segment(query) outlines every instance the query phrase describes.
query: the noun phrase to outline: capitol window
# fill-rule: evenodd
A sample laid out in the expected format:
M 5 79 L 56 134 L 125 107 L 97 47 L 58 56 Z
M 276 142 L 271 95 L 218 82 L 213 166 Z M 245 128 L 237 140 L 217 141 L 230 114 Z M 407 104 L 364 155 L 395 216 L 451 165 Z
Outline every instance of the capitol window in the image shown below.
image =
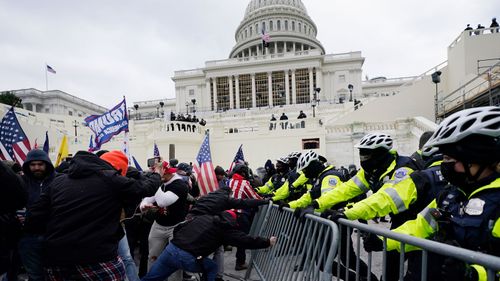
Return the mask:
M 289 21 L 285 20 L 285 30 L 288 31 L 288 22 Z
M 281 30 L 281 22 L 279 19 L 277 22 L 277 30 Z
M 269 26 L 269 30 L 272 31 L 273 29 L 273 21 L 270 21 Z
M 302 32 L 302 30 L 301 23 L 298 23 L 298 31 L 301 32 Z
M 295 31 L 295 23 L 296 22 L 292 21 L 292 31 Z
M 253 30 L 251 26 L 249 29 L 250 36 L 252 36 L 253 32 Z

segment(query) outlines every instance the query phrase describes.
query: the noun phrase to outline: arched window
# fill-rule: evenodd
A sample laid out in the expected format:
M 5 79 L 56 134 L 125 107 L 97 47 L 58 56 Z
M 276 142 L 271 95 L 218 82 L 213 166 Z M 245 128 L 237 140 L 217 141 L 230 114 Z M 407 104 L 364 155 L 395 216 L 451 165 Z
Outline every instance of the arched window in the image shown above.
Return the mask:
M 253 34 L 253 29 L 250 25 L 249 32 L 250 36 L 254 35 Z
M 255 29 L 257 35 L 259 32 L 258 24 L 259 23 L 255 24 Z
M 295 23 L 296 22 L 292 21 L 292 31 L 295 31 Z
M 279 19 L 277 22 L 277 30 L 281 30 L 281 22 Z
M 285 20 L 285 31 L 288 31 L 288 20 Z
M 248 35 L 247 30 L 246 28 L 245 30 L 245 37 L 246 39 Z
M 307 34 L 307 26 L 308 25 L 304 24 L 304 33 Z
M 302 32 L 302 26 L 300 22 L 298 24 L 298 31 L 301 32 Z
M 273 29 L 273 21 L 270 21 L 269 24 L 269 30 L 272 31 Z
M 262 31 L 265 31 L 266 30 L 266 26 L 265 22 L 262 22 Z

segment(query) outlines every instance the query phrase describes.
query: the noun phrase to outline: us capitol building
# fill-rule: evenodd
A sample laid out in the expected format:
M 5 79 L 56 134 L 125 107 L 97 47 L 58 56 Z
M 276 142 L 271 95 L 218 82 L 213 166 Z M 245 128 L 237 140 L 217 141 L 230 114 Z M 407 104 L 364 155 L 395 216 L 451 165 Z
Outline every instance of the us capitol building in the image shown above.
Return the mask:
M 175 71 L 172 79 L 175 83 L 175 99 L 169 99 L 128 102 L 130 122 L 130 150 L 143 166 L 152 155 L 154 141 L 165 158 L 177 158 L 188 163 L 194 161 L 205 132 L 209 130 L 213 163 L 227 168 L 241 143 L 246 157 L 253 169 L 263 165 L 267 159 L 275 159 L 295 150 L 315 149 L 336 165 L 359 164 L 359 159 L 354 144 L 366 133 L 377 131 L 391 134 L 395 140 L 395 148 L 402 154 L 410 154 L 416 150 L 420 134 L 436 127 L 435 121 L 454 111 L 466 107 L 499 103 L 499 90 L 500 34 L 486 29 L 477 35 L 462 31 L 448 47 L 448 58 L 413 77 L 393 78 L 379 77 L 362 81 L 363 58 L 361 51 L 329 55 L 316 37 L 318 28 L 308 14 L 305 5 L 299 0 L 252 0 L 248 5 L 242 20 L 235 32 L 235 44 L 227 59 L 206 62 L 202 68 Z M 71 140 L 70 151 L 87 150 L 91 131 L 82 125 L 84 116 L 105 112 L 103 108 L 58 90 L 45 92 L 34 89 L 14 90 L 23 100 L 24 110 L 19 110 L 19 118 L 30 139 L 38 138 L 38 143 L 42 142 L 47 129 L 51 139 L 51 159 L 57 152 L 58 141 L 66 133 Z M 206 127 L 196 123 L 169 120 L 172 113 L 195 116 L 206 121 Z M 102 147 L 106 149 L 120 149 L 124 137 L 120 135 Z M 433 84 L 432 73 L 440 73 L 440 81 Z M 263 33 L 270 35 L 268 44 L 263 44 Z M 308 116 L 304 119 L 296 119 L 301 110 Z M 278 119 L 284 112 L 288 117 L 287 122 Z M 270 121 L 272 114 L 279 120 Z

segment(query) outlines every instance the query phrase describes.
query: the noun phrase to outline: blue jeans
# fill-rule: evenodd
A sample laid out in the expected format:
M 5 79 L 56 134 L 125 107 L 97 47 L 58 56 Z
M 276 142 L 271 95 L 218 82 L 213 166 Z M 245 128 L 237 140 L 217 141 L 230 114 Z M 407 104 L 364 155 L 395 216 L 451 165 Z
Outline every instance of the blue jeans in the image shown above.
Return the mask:
M 18 245 L 19 249 L 19 254 L 22 262 L 29 276 L 29 281 L 45 281 L 44 270 L 42 260 L 43 244 L 44 236 L 34 235 L 24 235 L 20 240 Z
M 189 253 L 179 248 L 170 242 L 155 262 L 148 274 L 141 279 L 143 281 L 163 281 L 177 270 L 182 269 L 189 272 L 202 272 L 206 274 L 207 281 L 214 281 L 217 274 L 217 264 L 212 260 L 205 257 L 201 261 L 197 261 L 195 257 Z
M 139 281 L 140 279 L 139 280 L 137 269 L 134 261 L 131 255 L 126 235 L 125 234 L 119 242 L 118 247 L 118 254 L 121 258 L 125 266 L 126 276 L 129 281 Z

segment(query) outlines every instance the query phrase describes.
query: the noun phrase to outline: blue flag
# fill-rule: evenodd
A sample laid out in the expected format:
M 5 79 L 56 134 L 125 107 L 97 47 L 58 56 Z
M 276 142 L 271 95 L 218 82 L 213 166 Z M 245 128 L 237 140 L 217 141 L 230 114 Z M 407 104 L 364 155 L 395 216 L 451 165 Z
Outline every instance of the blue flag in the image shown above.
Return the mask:
M 46 136 L 43 147 L 43 151 L 45 151 L 48 155 L 49 153 L 49 142 L 48 131 L 46 131 Z
M 141 167 L 133 155 L 132 157 L 135 167 L 138 169 L 136 170 L 143 171 Z
M 95 139 L 94 150 L 100 149 L 101 145 L 111 140 L 114 135 L 117 135 L 123 131 L 127 132 L 129 131 L 128 124 L 128 120 L 125 97 L 123 101 L 107 112 L 102 115 L 92 115 L 85 118 L 86 125 L 93 131 L 95 135 Z

